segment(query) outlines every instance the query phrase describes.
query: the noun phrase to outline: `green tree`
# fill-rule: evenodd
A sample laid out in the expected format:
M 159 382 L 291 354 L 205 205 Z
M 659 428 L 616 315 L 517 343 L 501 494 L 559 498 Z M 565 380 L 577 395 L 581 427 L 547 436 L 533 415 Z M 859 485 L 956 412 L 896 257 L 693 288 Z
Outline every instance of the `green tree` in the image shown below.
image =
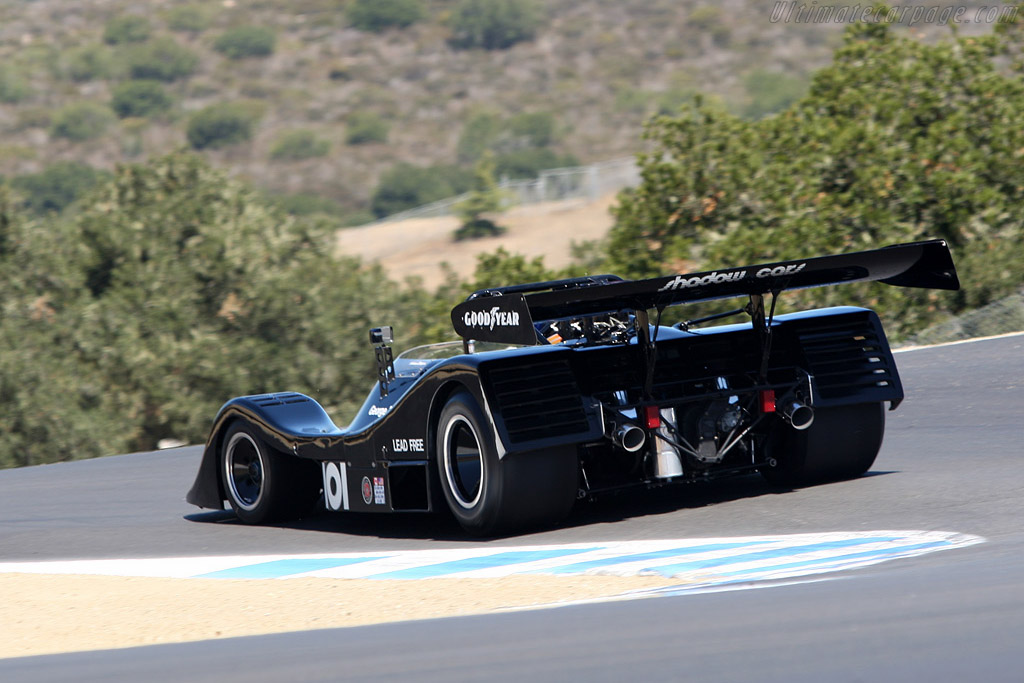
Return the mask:
M 7 65 L 2 65 L 0 68 L 0 102 L 10 104 L 15 104 L 23 101 L 30 95 L 31 91 L 27 83 L 17 70 Z
M 115 119 L 113 112 L 107 107 L 98 103 L 86 100 L 69 104 L 61 108 L 55 115 L 50 132 L 55 137 L 64 138 L 77 142 L 89 140 L 101 136 Z
M 405 28 L 423 19 L 424 12 L 421 0 L 355 0 L 349 7 L 347 13 L 350 24 L 359 30 L 379 33 L 391 28 Z
M 366 267 L 351 258 L 336 259 L 330 224 L 286 217 L 262 202 L 253 192 L 191 154 L 178 154 L 142 165 L 122 167 L 114 180 L 83 208 L 75 224 L 84 253 L 85 281 L 92 300 L 89 317 L 76 339 L 83 362 L 105 379 L 105 395 L 122 417 L 135 449 L 151 448 L 162 437 L 202 442 L 219 405 L 231 395 L 291 389 L 317 396 L 341 421 L 362 401 L 371 384 L 373 358 L 362 337 L 349 331 L 381 324 L 380 310 L 404 322 L 402 342 L 417 343 L 419 293 L 407 292 L 388 281 L 377 267 Z
M 354 145 L 386 142 L 389 131 L 389 124 L 376 113 L 368 111 L 355 111 L 346 120 L 346 143 Z
M 783 110 L 797 100 L 806 92 L 808 84 L 805 80 L 790 74 L 762 69 L 755 69 L 744 77 L 744 86 L 750 100 L 743 106 L 743 113 L 748 118 L 756 119 Z
M 105 25 L 103 37 L 104 42 L 110 45 L 145 42 L 150 36 L 151 30 L 150 22 L 144 17 L 139 15 L 119 15 L 109 20 Z
M 328 141 L 318 138 L 314 132 L 306 129 L 296 129 L 285 133 L 278 138 L 271 150 L 270 157 L 275 160 L 302 160 L 324 156 L 329 152 L 330 146 Z
M 451 14 L 451 43 L 457 48 L 482 48 L 488 50 L 506 49 L 517 43 L 532 40 L 540 27 L 542 19 L 539 7 L 531 0 L 461 0 Z
M 107 174 L 80 162 L 72 161 L 60 161 L 47 166 L 42 172 L 17 176 L 10 180 L 10 185 L 25 197 L 21 204 L 36 214 L 59 213 L 76 200 L 95 187 Z
M 275 35 L 272 30 L 264 26 L 237 26 L 226 31 L 217 38 L 214 43 L 214 49 L 232 59 L 241 59 L 249 57 L 265 57 L 273 54 L 275 42 Z
M 178 5 L 167 11 L 167 25 L 171 30 L 185 33 L 198 34 L 205 30 L 209 25 L 209 17 L 202 5 Z
M 230 102 L 210 105 L 196 112 L 188 121 L 186 135 L 191 146 L 196 149 L 218 148 L 251 140 L 255 119 L 251 109 L 239 103 Z
M 113 60 L 110 48 L 100 44 L 89 44 L 70 49 L 63 53 L 61 62 L 64 66 L 64 72 L 69 79 L 78 83 L 104 79 L 111 75 L 113 68 Z
M 524 148 L 495 155 L 495 175 L 499 177 L 516 178 L 536 178 L 541 171 L 546 170 L 579 165 L 579 160 L 571 155 L 561 155 L 548 148 Z
M 643 183 L 622 195 L 609 245 L 610 267 L 633 276 L 833 253 L 931 237 L 944 238 L 951 244 L 964 287 L 956 293 L 898 289 L 875 284 L 816 289 L 788 294 L 782 301 L 802 305 L 860 301 L 882 312 L 891 331 L 903 335 L 953 312 L 980 305 L 1015 290 L 1024 279 L 1024 220 L 1017 209 L 1024 198 L 1024 167 L 1018 162 L 1024 145 L 1024 85 L 1019 74 L 1000 69 L 999 54 L 1021 48 L 1016 32 L 928 44 L 894 34 L 885 23 L 851 26 L 833 64 L 814 75 L 808 94 L 775 116 L 751 123 L 699 102 L 678 118 L 657 118 L 646 131 L 652 151 L 639 157 Z
M 490 111 L 477 111 L 470 115 L 463 126 L 457 145 L 457 152 L 458 160 L 463 163 L 474 163 L 488 150 L 493 148 L 502 132 L 502 119 L 497 113 Z
M 120 84 L 114 88 L 110 107 L 120 118 L 135 117 L 146 117 L 156 114 L 164 113 L 173 105 L 173 100 L 160 82 L 151 80 L 132 80 Z
M 371 200 L 371 207 L 376 217 L 383 217 L 453 196 L 456 192 L 445 177 L 432 168 L 418 167 L 405 163 L 399 163 L 383 174 Z
M 494 161 L 491 155 L 485 154 L 477 164 L 474 173 L 474 183 L 468 197 L 455 206 L 455 211 L 462 223 L 453 236 L 455 241 L 500 235 L 507 229 L 495 223 L 492 216 L 502 210 L 505 204 L 504 197 L 494 178 Z
M 124 56 L 130 76 L 137 79 L 149 79 L 170 82 L 193 75 L 199 64 L 199 57 L 188 48 L 179 44 L 172 38 L 165 36 L 141 44 L 128 46 L 125 50 Z

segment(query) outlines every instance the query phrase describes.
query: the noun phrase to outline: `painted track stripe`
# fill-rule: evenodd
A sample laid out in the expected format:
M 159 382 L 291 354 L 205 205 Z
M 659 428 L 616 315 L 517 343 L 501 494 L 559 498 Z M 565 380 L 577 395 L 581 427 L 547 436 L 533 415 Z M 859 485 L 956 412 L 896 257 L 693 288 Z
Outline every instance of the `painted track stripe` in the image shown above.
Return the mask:
M 716 551 L 740 548 L 748 548 L 753 544 L 759 544 L 770 543 L 770 541 L 756 541 L 754 542 L 720 543 L 695 546 L 679 547 L 656 551 L 627 555 L 620 555 L 564 565 L 548 569 L 541 569 L 535 570 L 530 573 L 557 575 L 587 573 L 591 570 L 600 569 L 613 565 L 647 561 L 666 558 L 671 559 L 693 554 L 701 554 Z
M 285 559 L 239 566 L 194 576 L 193 578 L 254 579 L 282 578 L 359 563 L 380 559 L 380 557 L 353 557 L 351 558 L 305 558 Z
M 420 579 L 454 575 L 479 569 L 487 569 L 495 567 L 503 567 L 589 552 L 591 548 L 581 548 L 577 549 L 568 549 L 513 551 L 423 566 L 415 567 L 372 575 L 366 578 L 379 579 Z
M 0 573 L 12 572 L 189 578 L 238 579 L 311 577 L 388 580 L 443 578 L 497 578 L 514 575 L 614 575 L 619 576 L 660 575 L 675 583 L 671 594 L 696 591 L 727 590 L 781 581 L 817 580 L 824 574 L 947 549 L 962 548 L 984 541 L 981 537 L 942 531 L 882 530 L 750 537 L 675 539 L 503 547 L 486 544 L 467 545 L 456 548 L 298 555 L 219 556 L 28 562 L 0 562 Z M 668 594 L 663 592 L 629 593 L 622 598 Z
M 733 556 L 729 558 L 728 564 L 732 564 L 763 559 L 784 557 L 814 551 L 895 540 L 891 538 L 868 537 L 833 541 L 800 546 L 791 546 Z M 716 559 L 709 559 L 653 567 L 648 571 L 670 577 L 692 571 L 720 566 L 724 563 Z
M 946 542 L 934 542 L 913 545 L 901 546 L 885 550 L 868 550 L 856 553 L 797 561 L 753 569 L 736 570 L 723 573 L 723 576 L 735 577 L 756 574 L 774 573 L 796 569 L 805 570 L 813 567 L 832 568 L 839 568 L 852 562 L 860 567 L 864 560 L 877 560 L 894 559 L 914 554 L 918 551 L 948 546 Z

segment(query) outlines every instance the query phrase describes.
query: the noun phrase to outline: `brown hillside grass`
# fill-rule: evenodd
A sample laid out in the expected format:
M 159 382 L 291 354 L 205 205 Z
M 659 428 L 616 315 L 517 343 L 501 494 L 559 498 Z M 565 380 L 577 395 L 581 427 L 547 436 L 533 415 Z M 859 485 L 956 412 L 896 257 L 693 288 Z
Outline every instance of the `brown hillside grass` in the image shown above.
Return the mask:
M 379 261 L 392 278 L 401 280 L 409 276 L 418 276 L 429 289 L 441 284 L 443 278 L 442 263 L 448 263 L 458 275 L 468 278 L 474 273 L 477 254 L 492 252 L 501 247 L 529 258 L 542 256 L 547 267 L 562 267 L 571 263 L 571 243 L 603 238 L 614 222 L 609 210 L 616 198 L 613 193 L 599 199 L 591 201 L 579 199 L 516 207 L 502 214 L 496 222 L 508 229 L 504 235 L 460 242 L 453 241 L 452 234 L 459 225 L 457 217 L 422 218 L 346 229 L 338 232 L 338 248 L 340 253 L 359 256 L 368 261 Z

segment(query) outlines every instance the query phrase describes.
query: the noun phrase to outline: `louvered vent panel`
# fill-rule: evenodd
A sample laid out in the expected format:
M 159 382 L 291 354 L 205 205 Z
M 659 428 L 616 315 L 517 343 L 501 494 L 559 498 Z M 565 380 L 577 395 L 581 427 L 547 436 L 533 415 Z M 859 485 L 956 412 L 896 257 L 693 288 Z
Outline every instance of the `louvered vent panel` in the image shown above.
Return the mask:
M 811 372 L 814 376 L 818 391 L 824 399 L 840 399 L 863 395 L 864 400 L 874 400 L 873 394 L 884 394 L 888 397 L 899 385 L 894 366 L 886 346 L 866 317 L 843 316 L 837 319 L 822 319 L 809 324 L 800 331 L 799 338 Z
M 510 441 L 515 444 L 587 432 L 589 426 L 583 407 L 579 387 L 567 363 L 563 361 L 549 361 L 545 360 L 502 368 L 491 369 L 488 374 L 497 404 L 496 408 L 504 422 Z

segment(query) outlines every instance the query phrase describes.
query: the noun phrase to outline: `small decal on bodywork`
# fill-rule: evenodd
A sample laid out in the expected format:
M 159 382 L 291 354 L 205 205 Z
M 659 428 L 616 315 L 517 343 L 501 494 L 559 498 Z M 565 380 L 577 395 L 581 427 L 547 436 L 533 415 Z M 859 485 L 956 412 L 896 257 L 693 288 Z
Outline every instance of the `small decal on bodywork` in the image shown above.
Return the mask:
M 393 452 L 397 453 L 408 452 L 422 452 L 425 450 L 424 443 L 424 439 L 420 438 L 396 438 L 392 440 Z

